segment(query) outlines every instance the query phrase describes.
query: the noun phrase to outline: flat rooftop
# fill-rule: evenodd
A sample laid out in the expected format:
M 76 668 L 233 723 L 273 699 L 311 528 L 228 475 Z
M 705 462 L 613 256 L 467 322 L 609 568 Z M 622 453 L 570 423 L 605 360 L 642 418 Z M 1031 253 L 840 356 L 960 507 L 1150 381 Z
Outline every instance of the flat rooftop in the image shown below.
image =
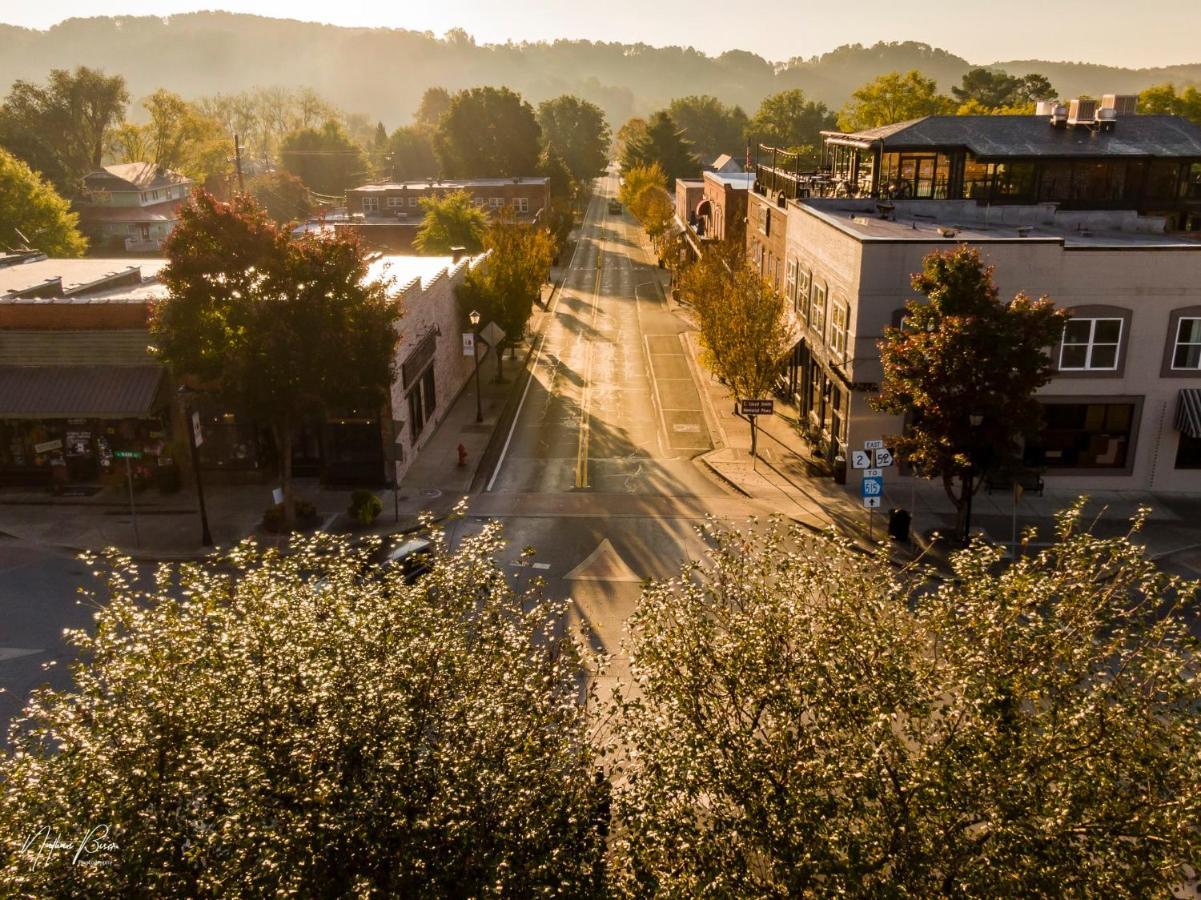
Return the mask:
M 511 177 L 456 179 L 431 181 L 427 180 L 416 180 L 400 182 L 389 182 L 362 185 L 351 190 L 359 192 L 405 190 L 450 189 L 477 187 L 499 187 L 509 185 L 546 185 L 550 179 L 544 176 L 524 176 L 522 177 Z
M 754 173 L 724 173 L 708 171 L 703 173 L 703 180 L 713 180 L 726 185 L 734 189 L 748 190 L 753 186 L 756 177 Z
M 43 287 L 50 289 L 57 280 L 61 286 L 61 296 L 39 298 L 39 302 L 91 302 L 102 297 L 107 300 L 144 297 L 147 289 L 163 290 L 157 281 L 158 272 L 167 264 L 164 258 L 94 258 L 62 259 L 50 258 L 0 267 L 0 302 L 28 302 L 19 296 Z
M 1006 219 L 1006 211 L 1013 210 L 1029 214 L 1031 207 L 993 207 L 987 210 L 965 201 L 958 211 L 950 213 L 930 207 L 924 212 L 918 202 L 908 206 L 898 205 L 889 219 L 882 219 L 875 200 L 810 199 L 790 202 L 790 206 L 813 215 L 861 242 L 944 242 L 949 245 L 961 242 L 1056 242 L 1066 247 L 1104 249 L 1188 249 L 1201 251 L 1201 237 L 1178 233 L 1161 233 L 1109 226 L 1102 220 L 1090 224 L 1087 214 L 1058 223 L 1012 221 Z

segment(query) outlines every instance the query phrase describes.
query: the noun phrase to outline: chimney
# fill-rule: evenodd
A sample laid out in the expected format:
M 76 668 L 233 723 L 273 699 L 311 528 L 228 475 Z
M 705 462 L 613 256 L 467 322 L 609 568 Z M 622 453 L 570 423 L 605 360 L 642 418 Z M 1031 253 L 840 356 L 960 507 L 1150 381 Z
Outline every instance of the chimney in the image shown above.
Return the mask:
M 452 257 L 452 261 L 455 265 L 460 262 L 466 252 L 465 247 L 459 246 L 451 247 Z

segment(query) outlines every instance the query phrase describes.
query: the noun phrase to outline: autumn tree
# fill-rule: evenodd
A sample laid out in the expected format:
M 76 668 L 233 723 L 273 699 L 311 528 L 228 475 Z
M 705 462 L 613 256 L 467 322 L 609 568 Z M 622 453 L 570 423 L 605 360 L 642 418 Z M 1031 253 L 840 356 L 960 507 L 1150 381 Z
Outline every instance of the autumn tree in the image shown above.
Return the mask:
M 643 185 L 632 198 L 628 206 L 631 213 L 636 217 L 657 250 L 661 240 L 668 231 L 674 218 L 675 206 L 669 194 L 659 183 L 653 182 Z
M 25 163 L 6 151 L 0 149 L 0 210 L 0 247 L 18 247 L 26 245 L 54 257 L 82 257 L 88 243 L 78 230 L 78 213 L 71 212 L 69 203 L 48 183 Z
M 421 253 L 431 255 L 447 255 L 456 247 L 462 247 L 467 252 L 473 254 L 481 251 L 489 221 L 485 212 L 475 204 L 472 195 L 465 191 L 456 191 L 442 196 L 428 196 L 421 199 L 424 216 L 414 241 L 415 248 Z
M 283 167 L 298 178 L 315 193 L 331 197 L 342 197 L 348 189 L 364 183 L 369 176 L 369 165 L 362 147 L 351 139 L 344 128 L 337 120 L 329 119 L 319 128 L 303 128 L 289 133 L 281 140 L 280 155 Z
M 667 177 L 662 167 L 656 161 L 649 164 L 634 166 L 624 172 L 619 190 L 619 196 L 622 202 L 628 207 L 636 202 L 636 198 L 642 194 L 646 187 L 655 186 L 665 190 L 667 183 Z
M 563 95 L 540 103 L 538 110 L 538 118 L 544 147 L 560 157 L 576 182 L 585 182 L 602 174 L 607 164 L 610 142 L 610 129 L 602 110 L 594 104 L 571 95 Z
M 786 298 L 765 279 L 746 257 L 744 247 L 728 246 L 713 248 L 682 273 L 679 284 L 681 296 L 691 305 L 696 318 L 705 364 L 733 394 L 736 401 L 762 398 L 769 395 L 796 339 L 788 320 Z M 757 449 L 757 421 L 751 416 L 751 456 Z
M 54 184 L 58 191 L 69 196 L 78 192 L 82 177 L 99 168 L 112 130 L 121 120 L 129 98 L 122 76 L 107 76 L 99 70 L 81 66 L 72 71 L 52 69 L 45 86 L 19 79 L 14 82 L 0 110 L 0 144 Z
M 301 423 L 347 407 L 377 411 L 390 385 L 399 309 L 383 283 L 368 279 L 368 261 L 352 237 L 292 236 L 286 227 L 277 226 L 251 198 L 242 196 L 227 205 L 200 191 L 182 210 L 180 222 L 165 244 L 168 263 L 159 274 L 170 295 L 156 307 L 152 327 L 159 354 L 180 381 L 189 380 L 272 430 L 278 454 L 286 527 L 295 525 L 295 506 L 291 473 L 293 431 Z
M 166 169 L 181 172 L 201 184 L 211 175 L 228 173 L 234 152 L 232 135 L 224 132 L 220 122 L 201 113 L 195 105 L 185 101 L 178 95 L 160 88 L 141 103 L 150 118 L 146 124 L 123 123 L 112 135 L 111 142 L 113 152 L 121 162 L 151 162 Z
M 613 148 L 615 157 L 620 161 L 625 158 L 627 150 L 635 141 L 644 139 L 647 131 L 647 121 L 640 117 L 634 117 L 627 120 L 618 130 L 614 137 Z
M 536 588 L 517 589 L 497 558 L 506 551 L 495 521 L 450 549 L 438 530 L 430 534 L 429 574 L 409 585 L 400 566 L 380 571 L 371 556 L 380 539 L 359 544 L 328 537 L 295 539 L 284 554 L 248 542 L 209 560 L 171 567 L 154 583 L 129 559 L 109 558 L 108 590 L 94 597 L 96 628 L 71 634 L 79 655 L 70 689 L 35 693 L 0 760 L 0 827 L 8 836 L 0 850 L 0 894 L 11 897 L 336 897 L 601 896 L 605 795 L 597 786 L 578 678 L 586 658 L 564 621 L 568 604 L 549 600 Z M 74 849 L 42 849 L 38 831 L 46 826 L 74 844 L 94 827 L 98 840 L 73 864 Z
M 480 312 L 485 321 L 494 321 L 505 333 L 505 337 L 495 349 L 498 382 L 503 380 L 502 356 L 504 349 L 511 348 L 524 339 L 534 302 L 540 295 L 542 286 L 548 279 L 556 248 L 552 235 L 543 227 L 517 222 L 510 214 L 498 216 L 487 230 L 484 243 L 486 258 L 467 273 L 457 293 L 460 307 L 465 315 L 474 309 Z
M 1045 298 L 1033 300 L 1021 293 L 1008 303 L 1001 301 L 992 278 L 993 268 L 984 264 L 977 250 L 965 245 L 951 251 L 931 253 L 912 280 L 912 288 L 927 299 L 908 301 L 903 327 L 886 329 L 879 344 L 883 373 L 880 394 L 872 403 L 879 411 L 908 417 L 904 433 L 894 438 L 897 451 L 923 477 L 940 479 L 958 514 L 960 531 L 968 499 L 980 486 L 989 469 L 1020 470 L 1023 439 L 1036 436 L 1041 425 L 1041 408 L 1034 392 L 1049 381 L 1054 370 L 1047 350 L 1061 338 L 1066 315 Z
M 859 131 L 932 115 L 954 113 L 955 105 L 953 101 L 938 93 L 936 81 L 923 76 L 920 72 L 913 70 L 904 74 L 895 72 L 882 75 L 854 92 L 851 100 L 843 108 L 839 115 L 839 127 L 848 132 Z
M 518 94 L 508 88 L 482 87 L 461 91 L 453 96 L 434 133 L 434 146 L 444 174 L 448 177 L 517 177 L 530 175 L 537 170 L 541 141 L 541 132 L 532 107 Z
M 1164 575 L 1130 536 L 1101 539 L 1083 531 L 1079 509 L 1061 515 L 1055 542 L 1001 566 L 1002 549 L 979 545 L 952 557 L 953 578 L 893 567 L 885 550 L 870 559 L 834 537 L 778 520 L 740 529 L 714 522 L 703 528 L 708 552 L 675 577 L 648 583 L 629 624 L 631 684 L 614 703 L 614 887 L 623 896 L 806 897 L 931 897 L 1172 896 L 1201 857 L 1201 788 L 1201 699 L 1197 663 L 1201 643 L 1189 627 L 1198 585 Z
M 721 153 L 728 153 L 738 157 L 744 149 L 745 135 L 748 120 L 745 112 L 737 105 L 727 106 L 715 97 L 708 95 L 692 95 L 673 99 L 667 109 L 667 113 L 680 129 L 702 161 L 708 163 Z
M 677 178 L 696 176 L 700 168 L 700 162 L 693 153 L 689 142 L 669 114 L 663 110 L 651 115 L 644 131 L 634 130 L 626 141 L 620 163 L 623 175 L 633 168 L 658 164 L 667 176 L 669 189 Z
M 777 93 L 765 98 L 747 125 L 747 132 L 752 144 L 764 144 L 804 155 L 807 159 L 815 162 L 823 140 L 821 131 L 834 129 L 837 123 L 835 115 L 822 103 L 809 100 L 801 89 L 794 89 Z

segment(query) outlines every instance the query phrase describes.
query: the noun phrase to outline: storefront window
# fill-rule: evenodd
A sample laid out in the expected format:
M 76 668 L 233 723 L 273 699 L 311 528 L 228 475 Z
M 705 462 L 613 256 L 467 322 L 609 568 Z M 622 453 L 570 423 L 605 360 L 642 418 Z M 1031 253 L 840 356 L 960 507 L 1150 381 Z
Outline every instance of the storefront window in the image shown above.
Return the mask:
M 963 198 L 986 202 L 990 198 L 993 173 L 993 164 L 980 162 L 970 155 L 965 160 Z
M 1039 437 L 1028 444 L 1025 456 L 1026 464 L 1034 467 L 1063 468 L 1124 469 L 1127 465 L 1133 428 L 1135 405 L 1131 403 L 1048 403 L 1043 405 L 1044 427 Z
M 1201 469 L 1201 438 L 1196 438 L 1180 433 L 1175 463 L 1175 469 Z

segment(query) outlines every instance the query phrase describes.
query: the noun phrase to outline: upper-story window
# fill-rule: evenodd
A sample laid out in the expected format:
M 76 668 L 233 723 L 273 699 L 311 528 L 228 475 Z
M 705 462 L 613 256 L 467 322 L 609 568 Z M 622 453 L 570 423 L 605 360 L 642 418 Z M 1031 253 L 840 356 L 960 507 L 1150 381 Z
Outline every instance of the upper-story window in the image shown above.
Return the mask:
M 489 197 L 489 207 L 493 209 L 498 209 L 504 206 L 504 197 Z
M 1123 318 L 1074 318 L 1065 325 L 1060 352 L 1059 369 L 1063 371 L 1117 371 L 1123 324 Z
M 513 199 L 513 204 L 517 212 L 522 213 L 528 213 L 528 198 L 524 197 L 519 197 Z
M 416 196 L 410 196 L 408 199 L 408 206 L 413 209 L 419 205 L 419 198 Z
M 379 198 L 372 196 L 364 196 L 362 199 L 362 210 L 365 214 L 379 211 Z
M 798 283 L 796 295 L 794 299 L 795 307 L 796 311 L 802 320 L 807 323 L 809 315 L 809 300 L 811 280 L 811 273 L 807 270 L 799 270 Z
M 1172 356 L 1171 368 L 1178 370 L 1201 370 L 1201 318 L 1195 317 L 1181 317 L 1178 322 Z
M 811 300 L 810 305 L 809 326 L 816 335 L 824 336 L 827 293 L 825 285 L 814 282 L 811 289 L 810 296 Z
M 388 209 L 395 209 L 403 207 L 405 198 L 397 196 L 391 196 L 386 198 L 385 204 Z
M 835 300 L 832 304 L 830 311 L 829 334 L 829 346 L 833 357 L 838 361 L 842 361 L 845 357 L 847 346 L 847 336 L 849 316 L 849 308 L 846 302 L 842 300 Z
M 785 295 L 789 303 L 795 307 L 798 266 L 796 259 L 789 259 L 786 266 L 785 283 Z

